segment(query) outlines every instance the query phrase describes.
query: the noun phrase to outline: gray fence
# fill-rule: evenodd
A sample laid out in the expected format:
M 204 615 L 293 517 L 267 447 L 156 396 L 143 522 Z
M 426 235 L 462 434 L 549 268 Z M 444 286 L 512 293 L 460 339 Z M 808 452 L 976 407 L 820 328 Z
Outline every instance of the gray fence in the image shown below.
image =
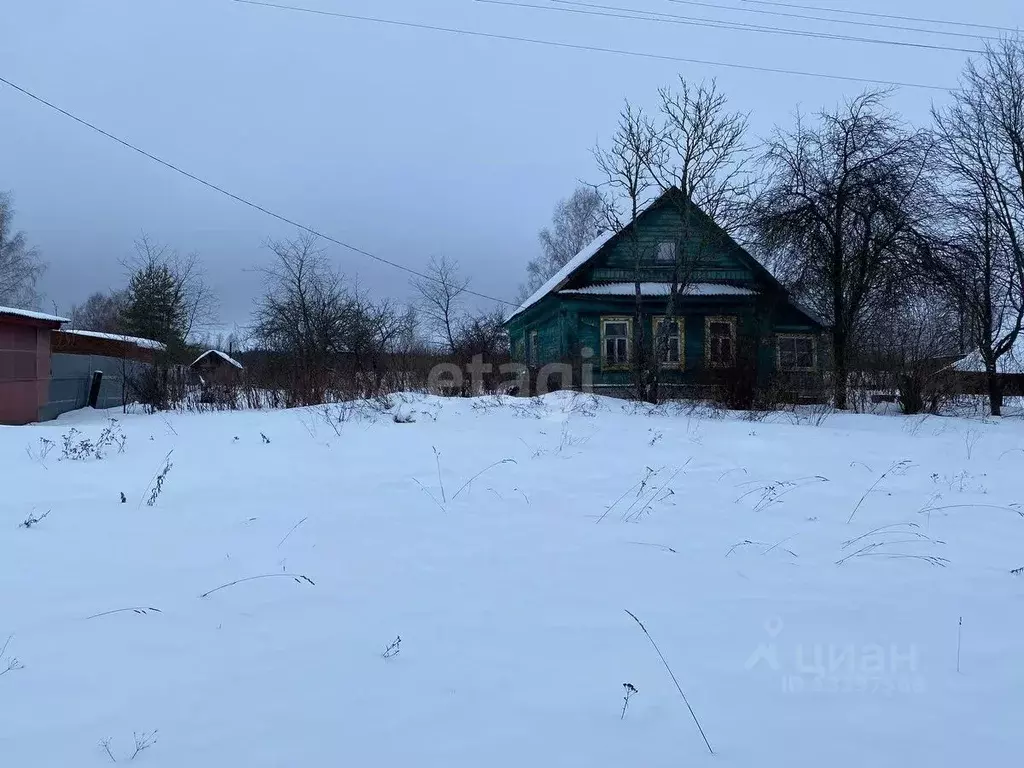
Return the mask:
M 149 366 L 144 363 L 107 356 L 54 353 L 51 357 L 51 376 L 49 388 L 49 401 L 39 414 L 42 420 L 54 419 L 60 414 L 87 406 L 93 373 L 99 371 L 103 373 L 96 408 L 120 407 L 123 403 L 124 381 L 126 375 L 130 379 Z

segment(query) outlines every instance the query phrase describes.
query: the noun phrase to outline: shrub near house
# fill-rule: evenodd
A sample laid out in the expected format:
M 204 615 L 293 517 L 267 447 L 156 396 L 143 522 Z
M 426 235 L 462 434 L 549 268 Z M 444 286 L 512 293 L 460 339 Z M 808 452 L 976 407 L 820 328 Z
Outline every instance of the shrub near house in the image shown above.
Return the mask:
M 520 306 L 507 322 L 514 359 L 536 368 L 555 362 L 591 363 L 593 388 L 610 393 L 627 393 L 633 389 L 638 343 L 644 345 L 640 359 L 649 361 L 667 395 L 723 394 L 722 390 L 743 381 L 750 390 L 776 385 L 796 396 L 812 387 L 822 366 L 819 338 L 823 324 L 795 303 L 771 274 L 692 203 L 681 201 L 678 190 L 669 190 L 639 213 L 634 222 L 602 236 L 578 254 Z M 636 296 L 638 283 L 641 296 L 639 311 Z

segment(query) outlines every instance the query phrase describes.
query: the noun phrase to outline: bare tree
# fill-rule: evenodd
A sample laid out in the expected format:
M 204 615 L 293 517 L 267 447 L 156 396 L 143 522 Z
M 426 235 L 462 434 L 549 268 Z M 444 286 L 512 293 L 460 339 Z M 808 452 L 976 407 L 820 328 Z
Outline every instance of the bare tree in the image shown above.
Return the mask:
M 122 315 L 127 297 L 124 290 L 108 292 L 96 292 L 90 295 L 83 304 L 73 306 L 71 312 L 72 328 L 79 330 L 86 330 L 107 333 L 120 333 L 123 324 Z
M 742 203 L 750 187 L 749 163 L 750 149 L 746 142 L 748 115 L 728 110 L 728 99 L 718 88 L 715 80 L 693 84 L 680 76 L 678 88 L 665 87 L 659 90 L 661 123 L 659 137 L 666 150 L 661 156 L 662 162 L 651 170 L 662 189 L 678 188 L 683 194 L 680 199 L 687 205 L 695 205 L 726 231 L 730 230 L 739 224 L 744 210 Z
M 929 215 L 926 168 L 931 156 L 931 143 L 926 133 L 909 129 L 885 106 L 886 92 L 866 92 L 836 110 L 820 112 L 816 125 L 808 125 L 800 115 L 791 131 L 777 130 L 767 143 L 764 165 L 769 177 L 756 206 L 756 227 L 759 243 L 780 276 L 831 325 L 835 406 L 845 409 L 850 356 L 861 322 L 897 290 L 908 261 L 921 249 L 923 229 Z
M 1002 403 L 1002 383 L 998 374 L 998 360 L 1012 350 L 1020 334 L 1024 317 L 1024 41 L 1009 39 L 988 48 L 980 61 L 970 61 L 951 104 L 943 109 L 932 109 L 946 192 L 943 197 L 943 241 L 930 265 L 964 310 L 973 345 L 977 348 L 984 368 L 991 414 L 1000 415 Z
M 10 193 L 0 193 L 0 304 L 21 307 L 35 307 L 39 301 L 39 295 L 36 290 L 37 281 L 44 271 L 45 266 L 40 259 L 38 250 L 28 245 L 24 232 L 15 231 L 13 201 Z
M 439 258 L 432 257 L 423 277 L 414 278 L 411 282 L 419 297 L 419 310 L 422 320 L 431 330 L 442 338 L 449 352 L 454 354 L 457 348 L 456 339 L 463 312 L 462 307 L 463 297 L 470 281 L 459 274 L 459 264 L 445 256 Z
M 750 184 L 747 168 L 750 151 L 745 140 L 748 123 L 747 115 L 728 110 L 727 99 L 714 80 L 693 85 L 680 76 L 678 88 L 665 87 L 659 90 L 661 124 L 657 136 L 662 148 L 652 153 L 650 173 L 663 191 L 679 191 L 668 197 L 678 212 L 679 226 L 675 239 L 665 317 L 655 340 L 655 363 L 652 367 L 652 385 L 656 399 L 660 361 L 666 359 L 670 333 L 679 320 L 677 315 L 681 297 L 694 276 L 721 247 L 730 226 L 738 223 Z
M 628 229 L 626 241 L 634 267 L 635 283 L 635 308 L 630 356 L 635 398 L 650 401 L 654 395 L 650 390 L 648 356 L 645 347 L 641 268 L 648 249 L 643 245 L 636 222 L 642 212 L 658 193 L 657 181 L 651 169 L 663 166 L 665 150 L 659 139 L 657 127 L 641 108 L 633 106 L 627 101 L 619 117 L 618 125 L 608 148 L 595 147 L 594 154 L 598 169 L 604 177 L 602 188 L 607 190 L 605 212 L 616 230 Z M 607 350 L 601 350 L 602 358 Z
M 258 301 L 253 315 L 252 336 L 259 345 L 283 361 L 289 376 L 289 398 L 293 404 L 311 405 L 323 402 L 328 384 L 327 375 L 332 364 L 344 350 L 344 331 L 348 317 L 349 301 L 344 290 L 341 276 L 335 272 L 313 235 L 302 234 L 292 240 L 267 242 L 274 255 L 273 264 L 264 268 L 265 294 Z
M 591 186 L 579 186 L 570 197 L 559 201 L 555 208 L 551 226 L 543 228 L 539 233 L 542 255 L 529 261 L 527 266 L 528 278 L 523 290 L 524 298 L 537 290 L 572 258 L 601 234 L 604 222 L 603 211 L 605 203 L 600 192 Z

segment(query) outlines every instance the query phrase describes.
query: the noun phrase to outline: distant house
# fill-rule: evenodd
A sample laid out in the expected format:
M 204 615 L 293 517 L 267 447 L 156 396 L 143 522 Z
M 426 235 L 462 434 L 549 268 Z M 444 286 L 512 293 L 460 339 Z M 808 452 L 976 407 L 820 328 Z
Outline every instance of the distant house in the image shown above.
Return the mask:
M 244 369 L 241 363 L 227 354 L 218 350 L 208 350 L 202 354 L 190 365 L 190 369 L 198 376 L 202 384 L 225 384 L 236 380 Z
M 996 361 L 996 371 L 1004 396 L 1024 396 L 1024 331 L 1017 338 L 1014 345 Z M 986 368 L 980 349 L 976 349 L 950 366 L 955 375 L 956 391 L 974 394 L 983 394 L 987 392 Z
M 513 358 L 536 369 L 553 362 L 590 361 L 594 388 L 618 394 L 631 388 L 635 322 L 643 323 L 647 359 L 654 361 L 653 338 L 660 328 L 667 338 L 657 362 L 661 384 L 675 394 L 702 393 L 744 373 L 763 385 L 774 377 L 787 379 L 797 390 L 818 376 L 823 364 L 820 340 L 823 324 L 793 301 L 775 278 L 704 213 L 689 205 L 690 226 L 684 228 L 680 191 L 671 189 L 642 210 L 633 224 L 601 236 L 573 258 L 515 311 L 507 323 Z M 674 320 L 665 317 L 676 263 L 688 265 L 685 285 L 677 294 Z M 637 280 L 640 285 L 642 312 L 637 319 Z
M 48 402 L 51 367 L 50 334 L 68 320 L 58 316 L 27 310 L 0 306 L 0 424 L 17 425 L 39 421 Z

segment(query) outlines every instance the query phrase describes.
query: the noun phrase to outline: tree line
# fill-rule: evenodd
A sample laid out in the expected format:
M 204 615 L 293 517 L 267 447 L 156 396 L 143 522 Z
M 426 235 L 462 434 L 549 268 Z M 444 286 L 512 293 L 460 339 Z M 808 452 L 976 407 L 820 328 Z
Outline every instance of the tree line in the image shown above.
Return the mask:
M 732 110 L 714 81 L 692 84 L 681 77 L 677 86 L 660 89 L 651 111 L 627 100 L 609 142 L 594 148 L 595 177 L 557 205 L 551 226 L 540 232 L 541 256 L 529 262 L 521 297 L 531 294 L 597 235 L 632 223 L 649 201 L 671 187 L 680 188 L 681 241 L 697 240 L 694 249 L 678 253 L 672 272 L 667 314 L 673 316 L 687 283 L 700 267 L 703 252 L 713 251 L 715 234 L 698 225 L 700 212 L 706 213 L 772 271 L 800 303 L 824 321 L 830 342 L 832 403 L 847 408 L 850 385 L 881 360 L 901 368 L 899 382 L 911 399 L 922 399 L 921 384 L 939 359 L 975 350 L 981 362 L 991 413 L 999 415 L 1004 394 L 999 362 L 1014 349 L 1024 318 L 1024 42 L 1014 37 L 989 46 L 983 55 L 969 61 L 947 104 L 933 106 L 928 126 L 912 126 L 889 106 L 890 90 L 868 90 L 836 107 L 808 115 L 798 112 L 789 126 L 778 126 L 763 140 L 749 137 L 748 115 Z M 645 360 L 645 323 L 634 322 L 633 363 L 639 397 L 657 399 L 657 366 Z M 637 278 L 637 309 L 640 313 L 639 240 L 634 237 Z
M 935 359 L 977 350 L 993 415 L 1000 412 L 1003 395 L 999 366 L 1017 342 L 1024 320 L 1024 41 L 1006 38 L 966 64 L 960 84 L 945 104 L 934 106 L 928 126 L 912 126 L 890 107 L 890 91 L 868 90 L 831 109 L 797 116 L 759 140 L 750 135 L 748 115 L 733 109 L 715 82 L 679 82 L 657 91 L 652 110 L 626 100 L 611 137 L 594 149 L 595 177 L 557 205 L 551 225 L 540 231 L 540 255 L 529 261 L 521 298 L 529 296 L 597 235 L 635 221 L 649 201 L 674 186 L 687 252 L 679 248 L 671 272 L 667 314 L 674 318 L 687 286 L 722 234 L 701 224 L 704 213 L 745 246 L 780 279 L 797 301 L 825 321 L 830 344 L 831 399 L 838 408 L 847 408 L 850 387 L 881 361 L 899 369 L 899 384 L 919 400 Z M 509 350 L 500 307 L 484 312 L 469 305 L 469 282 L 451 258 L 435 257 L 411 286 L 414 298 L 406 304 L 374 297 L 338 271 L 314 236 L 267 242 L 272 257 L 244 339 L 219 339 L 230 350 L 241 344 L 258 353 L 268 382 L 289 388 L 289 404 L 318 403 L 341 386 L 359 392 L 423 385 L 430 366 L 442 359 L 462 364 L 479 354 L 499 363 Z M 125 264 L 126 283 L 119 289 L 94 294 L 72 309 L 73 327 L 149 338 L 165 343 L 170 351 L 187 349 L 216 316 L 217 301 L 195 253 L 185 256 L 142 236 Z M 44 263 L 15 227 L 12 198 L 0 194 L 0 304 L 34 307 Z M 633 323 L 637 396 L 658 400 L 658 366 L 651 363 L 668 339 L 645 340 L 646 323 Z M 639 266 L 645 255 L 637 237 L 628 242 L 637 264 L 637 313 L 640 309 Z

